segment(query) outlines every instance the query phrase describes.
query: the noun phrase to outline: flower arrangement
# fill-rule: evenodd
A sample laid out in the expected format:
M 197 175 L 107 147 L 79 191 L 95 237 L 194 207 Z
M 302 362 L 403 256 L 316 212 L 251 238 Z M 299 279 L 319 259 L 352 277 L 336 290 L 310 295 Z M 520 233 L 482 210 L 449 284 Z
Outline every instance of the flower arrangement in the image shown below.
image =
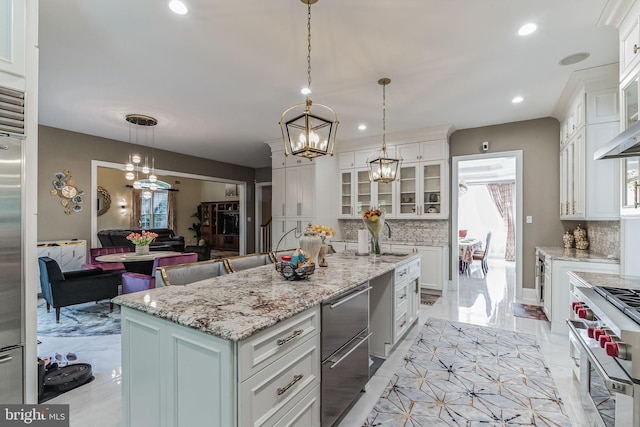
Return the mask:
M 371 208 L 362 212 L 363 221 L 368 230 L 371 235 L 372 240 L 373 252 L 375 254 L 380 254 L 381 252 L 379 244 L 380 237 L 380 233 L 383 227 L 384 223 L 384 211 L 377 208 Z
M 331 226 L 319 225 L 314 225 L 313 227 L 317 234 L 317 235 L 321 237 L 324 242 L 325 238 L 335 236 L 336 232 L 335 231 Z
M 131 232 L 126 238 L 127 240 L 131 241 L 134 245 L 139 246 L 146 246 L 153 242 L 154 239 L 158 237 L 158 234 L 153 232 L 148 232 L 144 230 L 140 233 Z

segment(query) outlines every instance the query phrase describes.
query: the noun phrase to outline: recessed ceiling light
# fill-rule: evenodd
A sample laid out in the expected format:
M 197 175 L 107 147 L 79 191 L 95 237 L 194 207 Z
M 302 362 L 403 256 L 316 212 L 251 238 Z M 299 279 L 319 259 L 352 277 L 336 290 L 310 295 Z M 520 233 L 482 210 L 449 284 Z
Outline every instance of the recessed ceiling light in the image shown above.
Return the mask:
M 188 10 L 186 5 L 181 1 L 179 0 L 171 0 L 169 4 L 170 9 L 175 13 L 181 15 L 187 14 Z
M 561 65 L 571 65 L 582 61 L 588 58 L 591 55 L 587 52 L 582 52 L 574 54 L 573 54 L 566 57 L 559 61 L 560 66 Z
M 512 103 L 516 104 L 519 103 L 520 103 L 525 99 L 521 96 L 517 96 L 512 99 Z
M 301 89 L 301 93 L 304 95 L 308 95 L 312 93 L 311 92 L 310 88 L 306 87 L 305 87 Z
M 524 36 L 529 35 L 536 31 L 537 27 L 537 25 L 533 23 L 528 23 L 524 25 L 517 31 L 520 36 Z
M 366 130 L 367 128 L 368 127 L 364 124 L 360 124 L 358 127 L 359 130 Z

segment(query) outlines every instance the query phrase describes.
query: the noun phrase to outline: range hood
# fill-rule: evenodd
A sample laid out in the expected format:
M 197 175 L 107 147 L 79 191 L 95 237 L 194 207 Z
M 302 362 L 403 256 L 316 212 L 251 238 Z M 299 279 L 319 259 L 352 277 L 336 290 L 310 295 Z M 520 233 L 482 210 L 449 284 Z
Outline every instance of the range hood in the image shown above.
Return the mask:
M 638 121 L 610 141 L 594 153 L 594 160 L 633 157 L 640 156 L 640 121 Z

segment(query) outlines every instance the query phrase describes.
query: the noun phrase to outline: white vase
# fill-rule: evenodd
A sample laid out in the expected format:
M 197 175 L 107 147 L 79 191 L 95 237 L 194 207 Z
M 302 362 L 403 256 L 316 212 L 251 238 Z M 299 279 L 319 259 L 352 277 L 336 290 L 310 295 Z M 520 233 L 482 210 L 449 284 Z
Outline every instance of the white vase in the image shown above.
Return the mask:
M 321 238 L 312 227 L 312 224 L 309 224 L 299 242 L 300 248 L 311 260 L 314 264 L 318 265 L 318 257 L 322 242 Z

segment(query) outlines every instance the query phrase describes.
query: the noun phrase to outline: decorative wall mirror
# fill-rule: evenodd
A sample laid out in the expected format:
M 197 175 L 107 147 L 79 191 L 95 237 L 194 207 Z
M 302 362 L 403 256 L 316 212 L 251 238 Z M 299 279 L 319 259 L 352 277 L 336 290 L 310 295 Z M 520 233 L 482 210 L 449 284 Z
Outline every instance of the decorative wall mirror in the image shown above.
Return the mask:
M 104 214 L 109 210 L 111 203 L 111 198 L 109 193 L 103 186 L 97 186 L 98 198 L 97 196 L 98 209 L 97 216 L 100 216 Z

